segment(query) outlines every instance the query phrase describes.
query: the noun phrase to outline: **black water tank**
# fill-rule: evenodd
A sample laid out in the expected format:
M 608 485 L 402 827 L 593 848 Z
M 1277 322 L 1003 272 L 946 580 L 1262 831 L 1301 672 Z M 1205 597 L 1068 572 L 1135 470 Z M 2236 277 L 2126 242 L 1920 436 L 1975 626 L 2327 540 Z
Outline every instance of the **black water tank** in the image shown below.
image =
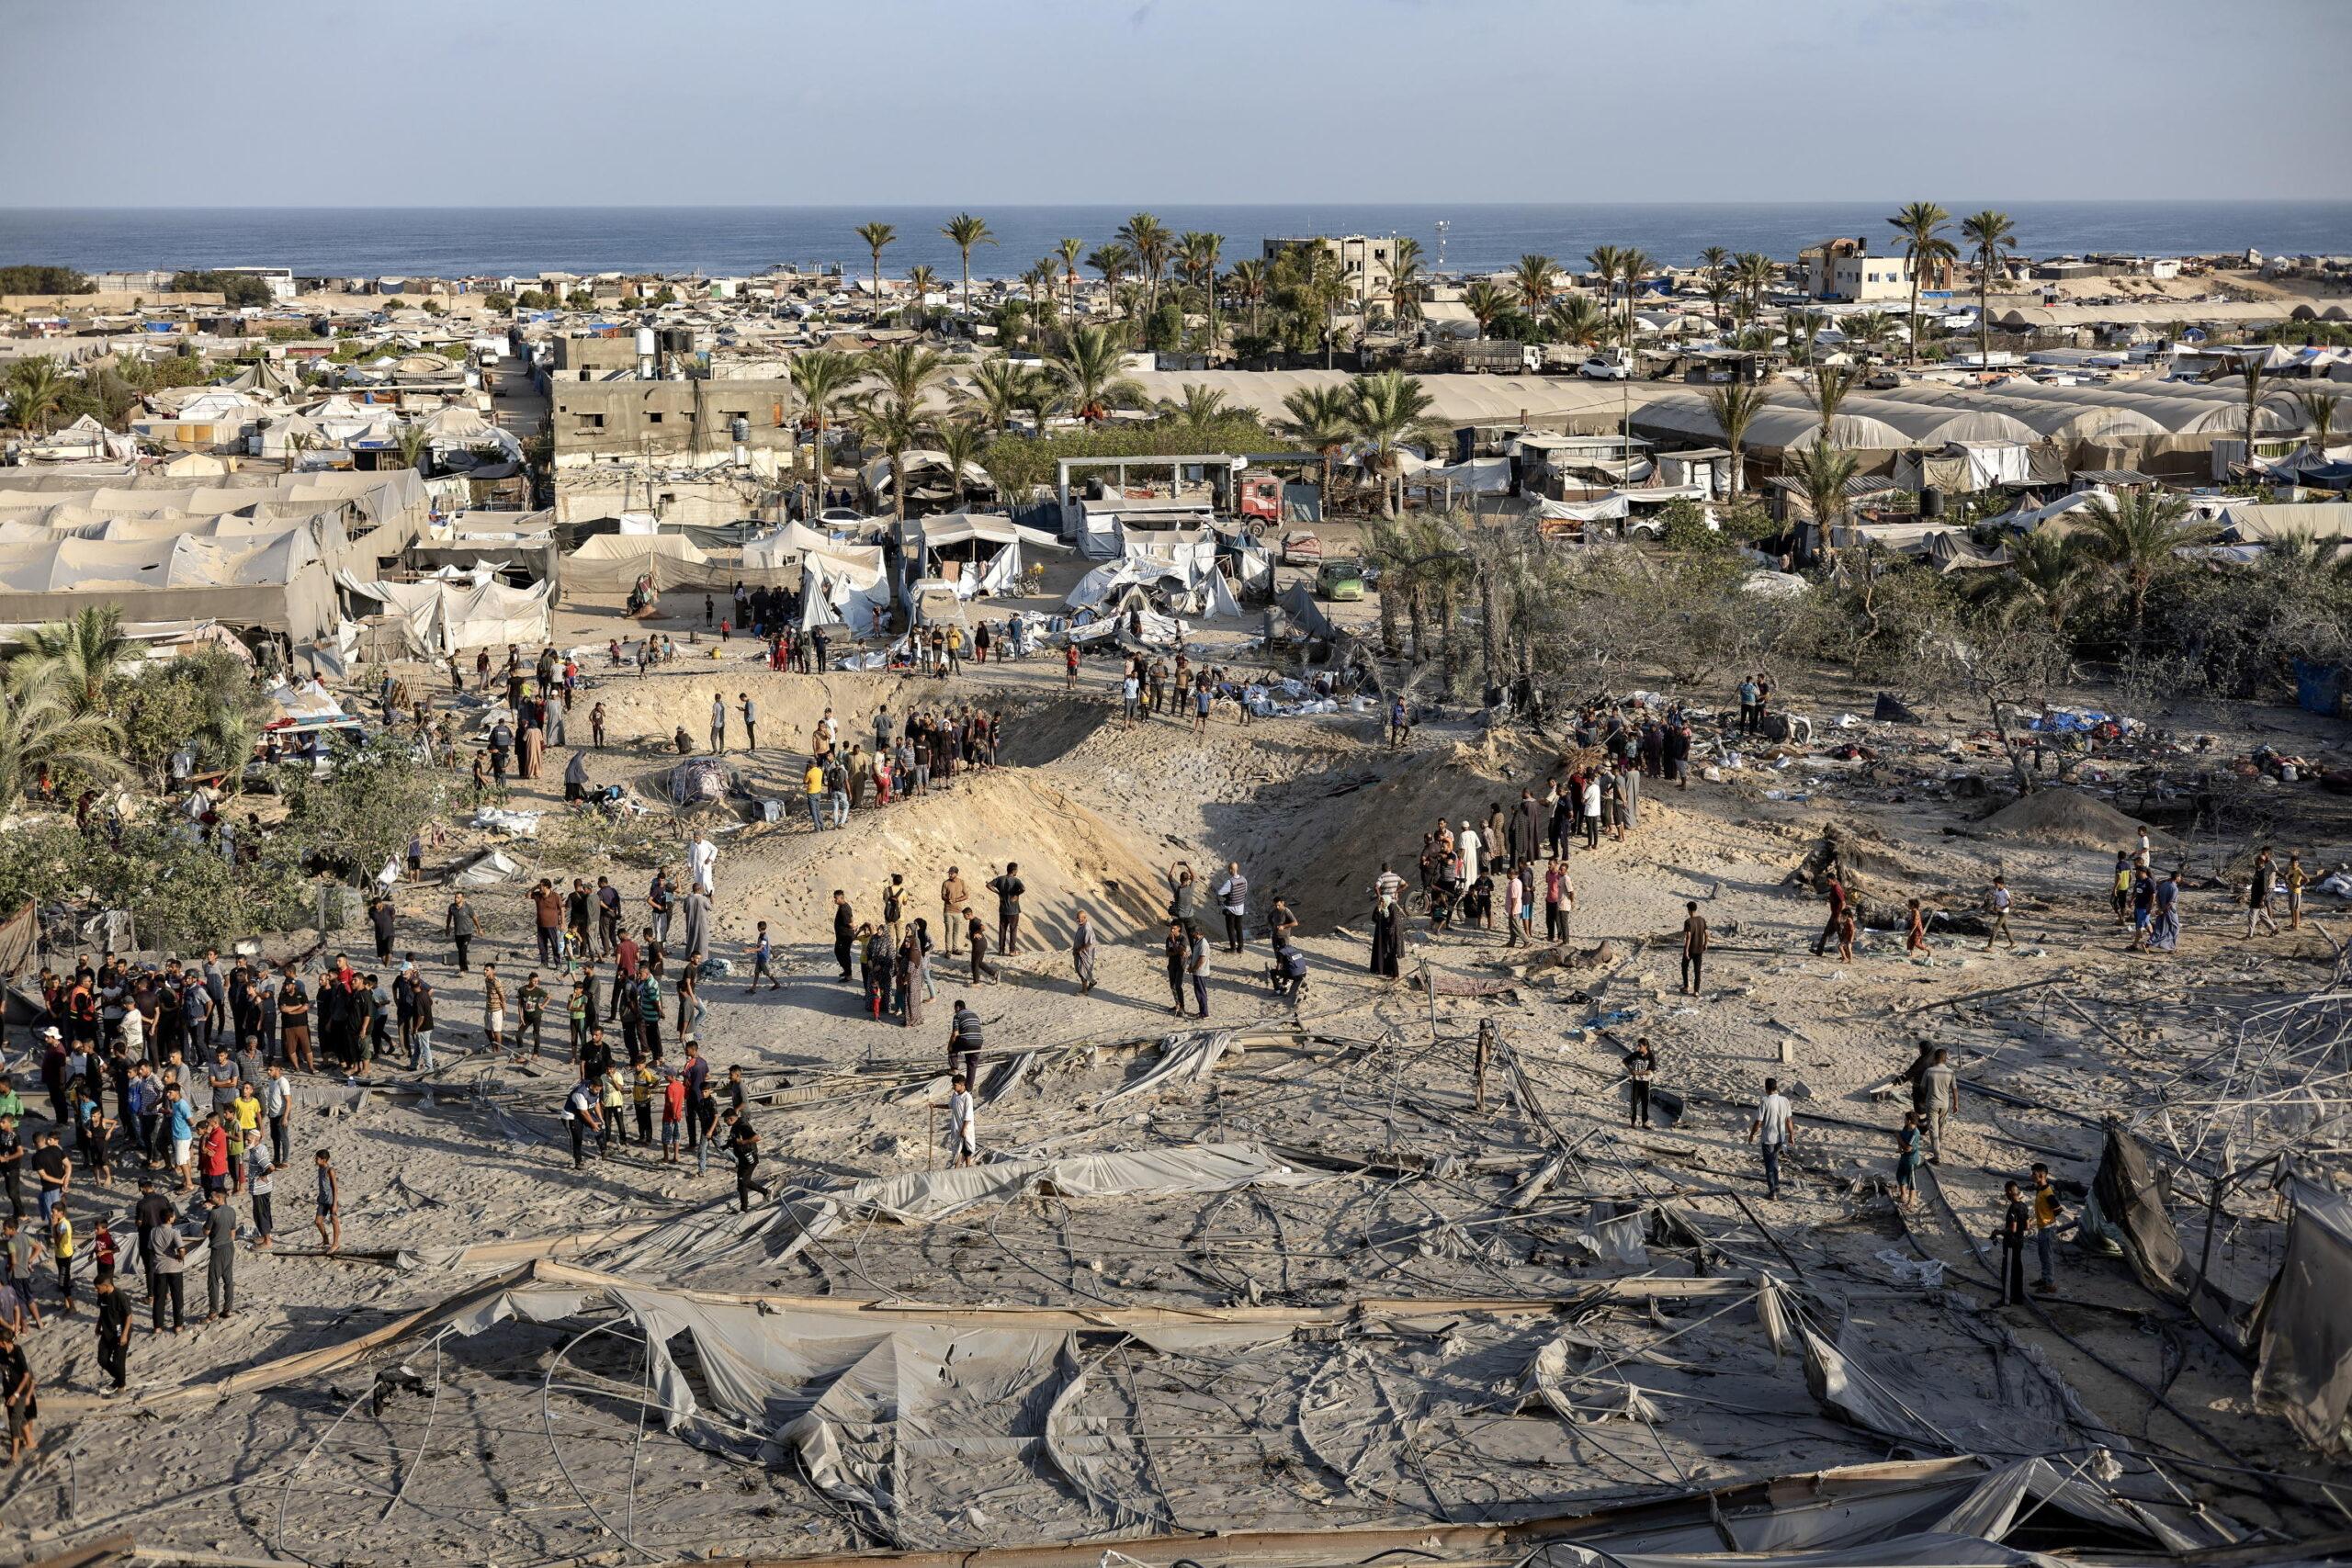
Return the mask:
M 1921 491 L 1919 501 L 1919 513 L 1922 518 L 1939 518 L 1943 514 L 1945 499 L 1944 493 L 1939 487 L 1928 486 Z

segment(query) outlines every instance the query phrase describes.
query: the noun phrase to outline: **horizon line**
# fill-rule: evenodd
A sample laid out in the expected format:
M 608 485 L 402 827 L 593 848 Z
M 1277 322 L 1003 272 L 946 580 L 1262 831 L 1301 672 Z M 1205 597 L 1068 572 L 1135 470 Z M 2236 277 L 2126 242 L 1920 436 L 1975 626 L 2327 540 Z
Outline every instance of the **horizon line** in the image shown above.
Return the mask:
M 950 201 L 896 198 L 862 202 L 600 202 L 298 204 L 0 203 L 0 213 L 62 212 L 429 211 L 517 212 L 639 210 L 646 211 L 856 211 L 869 209 L 989 207 L 1041 209 L 1191 208 L 1272 209 L 1301 207 L 1360 207 L 1438 211 L 1487 209 L 1613 208 L 1781 208 L 1834 205 L 1871 206 L 1921 198 L 1906 197 L 1838 197 L 1757 198 L 1589 198 L 1575 200 L 1480 199 L 1456 202 L 1399 201 L 1371 197 L 1318 197 L 1251 200 L 1172 200 Z M 2084 197 L 2044 197 L 1994 198 L 2014 206 L 2063 205 L 2071 207 L 2177 206 L 2352 205 L 2352 194 L 2324 197 L 2187 196 Z

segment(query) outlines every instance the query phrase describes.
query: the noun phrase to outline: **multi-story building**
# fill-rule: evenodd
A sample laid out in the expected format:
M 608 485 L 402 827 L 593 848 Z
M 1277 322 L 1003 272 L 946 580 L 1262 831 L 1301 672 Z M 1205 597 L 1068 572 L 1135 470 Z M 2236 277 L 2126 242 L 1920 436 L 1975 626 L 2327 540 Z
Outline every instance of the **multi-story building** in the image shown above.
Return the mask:
M 1907 299 L 1913 283 L 1911 263 L 1902 254 L 1871 254 L 1865 237 L 1833 238 L 1820 246 L 1807 249 L 1800 258 L 1807 273 L 1809 293 L 1820 300 L 1850 302 L 1889 302 Z M 1952 286 L 1952 269 L 1949 261 L 1931 264 L 1920 276 L 1922 290 L 1950 289 Z
M 1371 237 L 1358 234 L 1340 237 L 1318 236 L 1266 238 L 1263 242 L 1262 256 L 1270 266 L 1285 253 L 1296 250 L 1320 250 L 1337 258 L 1348 285 L 1349 296 L 1359 308 L 1389 299 L 1396 242 L 1395 236 Z

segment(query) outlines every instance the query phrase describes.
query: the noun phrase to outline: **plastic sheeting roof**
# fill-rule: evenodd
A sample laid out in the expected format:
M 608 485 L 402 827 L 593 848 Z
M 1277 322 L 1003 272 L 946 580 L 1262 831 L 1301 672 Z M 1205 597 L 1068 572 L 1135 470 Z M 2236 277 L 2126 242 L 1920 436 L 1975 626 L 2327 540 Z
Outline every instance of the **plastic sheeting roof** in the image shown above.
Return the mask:
M 1615 412 L 1629 394 L 1636 410 L 1652 399 L 1676 389 L 1666 383 L 1605 383 L 1582 378 L 1441 373 L 1415 377 L 1432 400 L 1429 417 L 1446 425 L 1500 423 L 1587 412 Z M 1307 369 L 1292 371 L 1146 371 L 1131 377 L 1153 400 L 1180 399 L 1187 387 L 1199 386 L 1224 393 L 1228 405 L 1255 412 L 1268 420 L 1285 419 L 1284 399 L 1304 389 L 1343 387 L 1353 378 L 1349 372 Z

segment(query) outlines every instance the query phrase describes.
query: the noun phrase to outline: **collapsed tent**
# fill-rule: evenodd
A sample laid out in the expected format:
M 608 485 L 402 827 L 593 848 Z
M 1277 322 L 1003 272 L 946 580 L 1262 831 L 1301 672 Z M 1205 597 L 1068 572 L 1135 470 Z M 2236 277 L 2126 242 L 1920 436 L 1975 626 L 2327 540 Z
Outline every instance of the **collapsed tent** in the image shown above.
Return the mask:
M 2260 1304 L 2253 1333 L 2257 1357 L 2253 1386 L 2257 1409 L 2285 1416 L 2303 1438 L 2324 1453 L 2340 1456 L 2352 1447 L 2352 1314 L 2345 1304 L 2352 1300 L 2352 1199 L 2290 1175 L 2283 1184 L 2295 1207 L 2280 1270 Z
M 486 570 L 469 578 L 431 578 L 413 582 L 341 581 L 345 591 L 383 605 L 390 619 L 372 622 L 379 637 L 387 629 L 399 630 L 409 656 L 440 659 L 469 648 L 544 647 L 551 640 L 549 585 L 542 582 L 522 589 L 504 584 Z
M 1117 558 L 1088 571 L 1066 599 L 1072 611 L 1091 611 L 1106 615 L 1122 613 L 1139 600 L 1142 608 L 1177 615 L 1219 618 L 1237 617 L 1242 613 L 1218 564 L 1218 542 L 1213 535 L 1168 534 L 1152 536 L 1149 541 L 1129 536 Z
M 792 566 L 754 567 L 706 551 L 680 533 L 620 533 L 594 535 L 585 539 L 561 562 L 563 592 L 568 602 L 581 595 L 627 593 L 640 579 L 650 576 L 657 592 L 673 590 L 726 591 L 739 581 L 754 586 L 788 586 L 798 575 Z

